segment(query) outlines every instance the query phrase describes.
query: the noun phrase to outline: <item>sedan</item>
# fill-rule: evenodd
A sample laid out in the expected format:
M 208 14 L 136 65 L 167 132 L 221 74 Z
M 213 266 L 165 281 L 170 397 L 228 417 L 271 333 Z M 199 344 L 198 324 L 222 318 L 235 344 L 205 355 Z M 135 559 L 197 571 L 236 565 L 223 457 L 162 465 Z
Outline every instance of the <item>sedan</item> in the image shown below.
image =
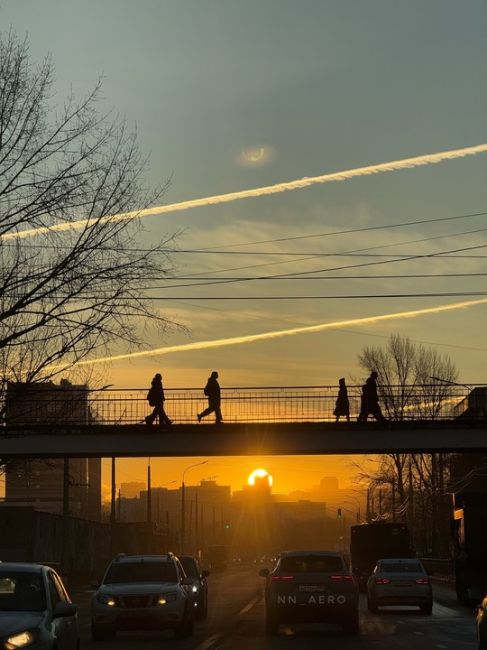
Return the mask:
M 431 582 L 420 560 L 410 559 L 380 559 L 367 582 L 368 609 L 373 612 L 377 612 L 379 606 L 386 606 L 390 605 L 399 606 L 405 605 L 418 606 L 423 614 L 431 615 L 433 602 Z
M 359 633 L 358 587 L 341 554 L 327 551 L 288 551 L 280 554 L 272 571 L 263 568 L 258 574 L 266 578 L 265 592 L 266 614 L 266 634 L 271 635 L 278 634 L 280 623 L 331 623 L 341 625 L 346 633 L 355 634 Z
M 72 603 L 58 574 L 48 566 L 30 563 L 19 563 L 1 562 L 0 567 L 0 647 L 9 650 L 20 648 L 30 648 L 37 650 L 50 650 L 54 648 L 65 650 L 79 650 L 79 638 L 76 606 Z

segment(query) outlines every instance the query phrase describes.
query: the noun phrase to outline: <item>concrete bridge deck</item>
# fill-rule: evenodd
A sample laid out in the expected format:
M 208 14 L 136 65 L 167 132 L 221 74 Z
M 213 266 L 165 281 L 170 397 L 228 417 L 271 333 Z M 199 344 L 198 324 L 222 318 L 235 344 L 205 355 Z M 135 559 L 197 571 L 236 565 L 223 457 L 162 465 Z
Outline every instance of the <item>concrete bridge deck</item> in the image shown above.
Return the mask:
M 211 424 L 186 424 L 174 425 L 168 430 L 142 425 L 45 425 L 7 427 L 0 436 L 0 458 L 111 457 L 175 457 L 198 456 L 371 454 L 403 452 L 417 453 L 487 451 L 487 421 L 458 421 L 416 421 L 381 424 L 376 422 L 358 423 L 301 422 L 297 423 L 231 423 L 218 426 Z

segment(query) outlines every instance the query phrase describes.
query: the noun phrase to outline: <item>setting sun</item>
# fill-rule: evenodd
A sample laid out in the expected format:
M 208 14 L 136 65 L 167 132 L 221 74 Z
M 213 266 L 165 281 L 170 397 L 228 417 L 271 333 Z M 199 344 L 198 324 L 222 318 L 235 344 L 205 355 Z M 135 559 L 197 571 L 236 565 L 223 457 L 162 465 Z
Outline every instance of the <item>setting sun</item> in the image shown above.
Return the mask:
M 248 480 L 248 484 L 251 485 L 255 485 L 255 479 L 258 478 L 262 478 L 267 477 L 268 481 L 270 487 L 273 483 L 273 477 L 264 469 L 260 468 L 255 470 L 249 475 Z

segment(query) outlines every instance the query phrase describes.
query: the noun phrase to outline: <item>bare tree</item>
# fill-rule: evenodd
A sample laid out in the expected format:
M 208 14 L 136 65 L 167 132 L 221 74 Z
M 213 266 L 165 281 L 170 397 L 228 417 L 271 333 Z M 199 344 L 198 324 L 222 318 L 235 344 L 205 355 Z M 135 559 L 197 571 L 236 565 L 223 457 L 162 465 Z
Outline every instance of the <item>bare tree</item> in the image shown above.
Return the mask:
M 31 61 L 27 42 L 11 32 L 0 37 L 0 347 L 1 375 L 4 380 L 27 381 L 50 378 L 95 352 L 107 353 L 115 345 L 140 346 L 143 342 L 144 328 L 151 324 L 163 330 L 171 323 L 151 305 L 146 289 L 157 278 L 163 277 L 171 270 L 166 252 L 172 237 L 142 249 L 137 238 L 141 228 L 138 218 L 108 219 L 103 217 L 146 208 L 165 192 L 167 182 L 152 194 L 144 186 L 143 175 L 146 164 L 137 147 L 135 133 L 129 131 L 124 121 L 110 113 L 98 112 L 99 82 L 88 96 L 80 100 L 70 96 L 60 105 L 53 98 L 53 65 L 48 57 L 39 64 Z M 85 220 L 81 228 L 72 222 Z M 62 230 L 49 228 L 62 224 Z
M 435 349 L 413 344 L 407 337 L 392 334 L 385 348 L 365 348 L 359 357 L 359 364 L 368 371 L 377 370 L 379 378 L 379 389 L 386 413 L 390 419 L 403 420 L 413 417 L 433 420 L 448 412 L 453 402 L 459 401 L 453 398 L 453 387 L 458 377 L 457 368 L 448 355 L 440 355 Z M 448 478 L 448 466 L 446 454 L 411 454 L 396 453 L 380 456 L 378 469 L 361 477 L 376 486 L 388 485 L 394 488 L 400 513 L 410 524 L 417 548 L 428 554 L 445 555 L 445 547 L 440 543 L 447 521 L 445 510 L 445 484 Z
M 365 348 L 359 356 L 359 364 L 369 372 L 374 370 L 378 372 L 379 390 L 387 417 L 394 420 L 402 420 L 410 417 L 436 419 L 442 414 L 443 409 L 451 407 L 452 385 L 457 381 L 458 371 L 448 355 L 441 355 L 435 349 L 413 344 L 408 337 L 392 334 L 384 348 L 376 347 Z

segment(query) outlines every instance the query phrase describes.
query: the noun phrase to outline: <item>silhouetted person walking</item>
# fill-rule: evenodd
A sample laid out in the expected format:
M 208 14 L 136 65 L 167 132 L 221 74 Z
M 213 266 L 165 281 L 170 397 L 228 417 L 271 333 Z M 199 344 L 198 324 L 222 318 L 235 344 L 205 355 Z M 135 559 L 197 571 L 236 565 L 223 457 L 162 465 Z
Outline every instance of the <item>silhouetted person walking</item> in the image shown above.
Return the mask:
M 335 409 L 333 413 L 336 417 L 336 421 L 338 422 L 340 416 L 345 416 L 348 422 L 350 422 L 350 412 L 348 394 L 347 388 L 345 382 L 345 378 L 341 378 L 339 381 L 339 390 L 337 399 Z
M 361 409 L 358 419 L 359 422 L 366 422 L 369 414 L 373 415 L 377 421 L 384 422 L 387 420 L 383 415 L 379 403 L 377 388 L 377 382 L 378 372 L 373 371 L 362 388 Z
M 213 371 L 210 376 L 204 389 L 204 393 L 208 398 L 208 408 L 197 415 L 198 422 L 200 422 L 202 418 L 215 411 L 215 423 L 218 424 L 223 423 L 221 411 L 221 390 L 218 381 L 218 372 Z
M 172 422 L 164 411 L 164 403 L 165 399 L 161 374 L 157 373 L 152 380 L 150 388 L 147 397 L 150 406 L 154 407 L 153 412 L 145 418 L 145 422 L 149 426 L 153 424 L 154 420 L 158 417 L 160 426 L 166 425 L 168 426 L 172 424 Z

